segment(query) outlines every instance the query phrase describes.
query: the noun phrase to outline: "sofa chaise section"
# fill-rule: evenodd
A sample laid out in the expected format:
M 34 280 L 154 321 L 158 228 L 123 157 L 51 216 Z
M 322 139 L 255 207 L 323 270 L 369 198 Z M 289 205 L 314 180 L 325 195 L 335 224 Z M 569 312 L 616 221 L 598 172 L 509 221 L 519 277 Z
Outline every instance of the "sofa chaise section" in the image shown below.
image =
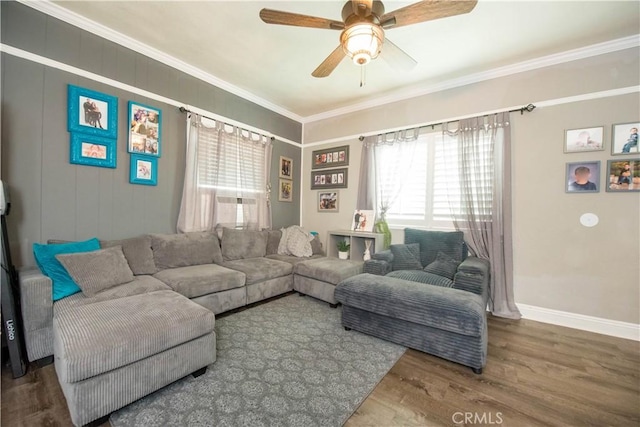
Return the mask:
M 83 425 L 110 413 L 182 377 L 206 367 L 216 360 L 215 317 L 212 312 L 175 292 L 164 290 L 113 300 L 108 300 L 84 305 L 57 313 L 53 321 L 54 348 L 56 372 L 68 405 L 74 425 Z

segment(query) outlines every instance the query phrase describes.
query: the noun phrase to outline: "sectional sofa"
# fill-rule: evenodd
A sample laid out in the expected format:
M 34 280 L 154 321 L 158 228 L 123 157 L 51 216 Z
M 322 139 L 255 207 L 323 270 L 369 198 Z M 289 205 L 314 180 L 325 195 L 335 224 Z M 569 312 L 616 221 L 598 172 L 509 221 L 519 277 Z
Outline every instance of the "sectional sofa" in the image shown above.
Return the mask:
M 83 253 L 59 254 L 55 256 L 83 290 L 53 302 L 55 290 L 51 279 L 36 268 L 22 270 L 19 275 L 21 308 L 28 360 L 33 361 L 54 355 L 56 371 L 75 425 L 83 425 L 108 414 L 190 373 L 198 374 L 215 360 L 214 315 L 294 290 L 294 265 L 324 256 L 318 239 L 306 243 L 312 248 L 304 258 L 287 254 L 281 231 L 250 231 L 223 229 L 221 238 L 214 232 L 145 235 L 123 240 L 98 242 L 100 250 Z

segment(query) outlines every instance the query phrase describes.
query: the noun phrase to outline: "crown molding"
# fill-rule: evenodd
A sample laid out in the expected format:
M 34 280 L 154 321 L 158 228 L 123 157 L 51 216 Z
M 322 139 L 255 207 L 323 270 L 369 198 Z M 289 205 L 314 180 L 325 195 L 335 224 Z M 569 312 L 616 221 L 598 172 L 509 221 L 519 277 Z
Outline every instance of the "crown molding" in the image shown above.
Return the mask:
M 298 122 L 303 122 L 303 117 L 269 101 L 257 96 L 246 90 L 238 87 L 174 57 L 143 43 L 62 7 L 48 0 L 18 0 L 20 3 L 67 23 L 87 31 L 165 64 L 233 94 Z
M 388 95 L 317 114 L 304 117 L 303 123 L 308 123 L 355 112 L 425 95 L 471 84 L 555 65 L 636 47 L 640 47 L 640 33 L 632 36 L 617 39 L 542 57 L 513 64 L 478 73 L 472 74 L 421 88 L 410 88 Z

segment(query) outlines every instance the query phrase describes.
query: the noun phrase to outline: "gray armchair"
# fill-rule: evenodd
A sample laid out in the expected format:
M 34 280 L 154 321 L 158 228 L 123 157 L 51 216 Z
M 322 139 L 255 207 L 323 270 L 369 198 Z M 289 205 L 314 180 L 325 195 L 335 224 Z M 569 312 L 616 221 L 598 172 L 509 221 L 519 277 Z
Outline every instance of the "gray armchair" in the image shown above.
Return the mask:
M 462 232 L 453 232 L 431 231 L 408 228 L 405 231 L 405 244 L 419 244 L 419 263 L 408 269 L 405 262 L 401 263 L 393 262 L 397 259 L 391 249 L 374 253 L 371 260 L 365 261 L 363 272 L 382 276 L 386 276 L 444 287 L 449 287 L 474 293 L 481 296 L 486 305 L 487 300 L 490 276 L 490 266 L 489 261 L 468 255 L 468 250 Z M 443 253 L 460 262 L 455 271 L 452 279 L 429 271 L 424 271 L 424 268 L 432 264 L 438 257 L 439 252 Z
M 390 341 L 471 367 L 479 375 L 486 363 L 488 340 L 486 309 L 490 276 L 490 266 L 488 261 L 468 255 L 462 232 L 443 232 L 405 229 L 405 245 L 392 245 L 390 250 L 376 253 L 371 260 L 365 262 L 364 273 L 347 279 L 337 285 L 334 295 L 336 300 L 343 304 L 342 323 L 345 329 L 352 329 Z

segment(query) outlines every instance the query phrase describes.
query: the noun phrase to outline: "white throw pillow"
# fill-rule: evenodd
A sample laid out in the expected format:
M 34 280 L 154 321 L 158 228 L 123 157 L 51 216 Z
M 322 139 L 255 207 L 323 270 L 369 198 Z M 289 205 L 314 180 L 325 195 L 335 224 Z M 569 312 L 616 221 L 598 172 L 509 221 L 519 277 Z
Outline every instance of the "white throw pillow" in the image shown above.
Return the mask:
M 277 253 L 280 255 L 291 255 L 288 250 L 287 247 L 287 242 L 289 229 L 287 228 L 281 228 L 282 235 L 279 243 Z
M 313 237 L 301 227 L 297 226 L 292 226 L 288 228 L 287 237 L 287 249 L 290 254 L 299 257 L 311 257 L 313 253 L 312 248 L 310 243 Z

